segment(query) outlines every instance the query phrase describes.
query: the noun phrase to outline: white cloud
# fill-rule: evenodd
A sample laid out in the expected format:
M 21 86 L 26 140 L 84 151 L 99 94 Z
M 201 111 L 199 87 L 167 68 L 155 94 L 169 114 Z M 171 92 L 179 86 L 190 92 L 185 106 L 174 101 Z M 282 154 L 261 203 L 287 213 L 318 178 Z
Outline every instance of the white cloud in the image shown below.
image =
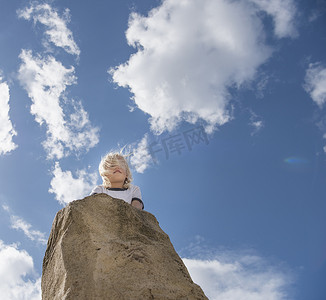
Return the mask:
M 288 299 L 288 294 L 286 291 L 289 287 L 291 283 L 290 277 L 283 272 L 269 265 L 260 257 L 251 255 L 228 258 L 226 253 L 224 256 L 217 259 L 207 260 L 182 258 L 194 282 L 200 285 L 208 298 L 212 300 L 232 300 L 236 299 L 257 300 L 279 300 Z
M 27 276 L 31 276 L 35 278 L 35 272 L 32 257 L 24 250 L 20 250 L 14 245 L 5 245 L 0 239 L 0 294 L 2 299 L 11 300 L 41 300 L 41 278 L 37 278 L 33 280 L 27 278 Z
M 45 34 L 50 42 L 52 42 L 55 46 L 63 48 L 67 52 L 74 55 L 80 55 L 80 50 L 74 40 L 72 32 L 68 29 L 67 25 L 70 20 L 69 10 L 67 8 L 62 16 L 59 16 L 58 12 L 48 4 L 33 4 L 29 7 L 18 11 L 18 16 L 27 20 L 33 19 L 34 23 L 39 22 L 47 27 Z
M 252 136 L 256 134 L 264 127 L 264 123 L 262 119 L 255 113 L 251 110 L 249 110 L 250 116 L 250 124 L 253 128 L 253 132 L 252 130 L 251 135 Z
M 89 195 L 91 191 L 96 184 L 98 179 L 97 173 L 93 173 L 89 174 L 86 170 L 78 170 L 76 173 L 76 177 L 74 177 L 71 171 L 62 171 L 59 162 L 55 162 L 55 167 L 53 171 L 53 177 L 51 181 L 51 187 L 49 190 L 50 193 L 54 193 L 56 199 L 63 205 L 70 202 L 74 200 L 81 199 Z
M 306 91 L 310 96 L 315 103 L 321 108 L 322 108 L 326 101 L 326 67 L 323 67 L 321 63 L 311 63 L 308 68 L 306 72 L 305 81 L 304 87 Z
M 306 72 L 304 88 L 309 95 L 312 99 L 318 106 L 321 110 L 323 108 L 326 102 L 326 68 L 319 62 L 315 63 L 311 63 L 308 68 Z M 323 118 L 316 124 L 323 133 L 323 138 L 326 139 L 326 132 L 325 134 L 326 128 L 324 118 Z M 326 146 L 324 146 L 323 149 L 326 154 Z
M 178 1 L 166 0 L 159 7 L 150 11 L 147 18 L 136 13 L 131 14 L 128 29 L 126 33 L 128 44 L 137 49 L 136 53 L 132 54 L 127 62 L 109 70 L 114 82 L 123 87 L 129 88 L 137 107 L 150 116 L 151 129 L 157 133 L 167 130 L 172 131 L 182 119 L 193 124 L 199 119 L 206 121 L 206 131 L 211 132 L 218 126 L 228 122 L 232 117 L 230 110 L 230 89 L 239 88 L 256 79 L 259 67 L 266 62 L 272 53 L 272 49 L 266 45 L 264 38 L 265 34 L 257 5 L 249 1 L 185 0 Z M 269 7 L 260 2 L 260 6 L 272 14 L 276 21 L 276 30 L 279 35 L 289 35 L 282 26 L 292 24 L 291 18 L 285 18 L 292 8 L 291 1 L 285 1 L 283 6 L 279 1 L 276 6 Z M 280 8 L 286 11 L 281 12 Z
M 30 240 L 35 241 L 44 245 L 48 244 L 47 243 L 47 240 L 45 236 L 45 233 L 43 233 L 37 230 L 32 229 L 32 225 L 30 224 L 20 217 L 13 215 L 10 209 L 7 205 L 2 205 L 2 207 L 5 211 L 9 213 L 10 216 L 11 226 L 14 229 L 23 231 L 23 232 Z
M 291 37 L 297 37 L 298 33 L 295 26 L 295 20 L 297 13 L 296 5 L 293 0 L 249 0 L 254 3 L 262 10 L 273 17 L 275 34 L 278 38 Z
M 257 254 L 254 249 L 231 250 L 224 247 L 214 248 L 206 245 L 205 240 L 202 236 L 197 235 L 189 245 L 180 251 L 183 260 L 194 282 L 200 285 L 208 298 L 212 300 L 232 300 L 236 299 L 255 300 L 279 300 L 292 299 L 294 276 L 293 271 L 282 262 L 278 262 L 275 258 L 271 259 L 265 258 Z
M 9 100 L 10 98 L 9 87 L 7 83 L 2 81 L 2 77 L 0 75 L 0 155 L 10 152 L 17 148 L 17 145 L 12 141 L 13 136 L 17 135 L 17 133 L 14 129 L 11 121 L 9 115 Z
M 28 223 L 20 217 L 12 215 L 11 218 L 11 224 L 12 228 L 19 230 L 22 230 L 27 237 L 33 241 L 36 241 L 40 243 L 45 245 L 47 244 L 47 240 L 45 237 L 45 233 L 43 233 L 37 230 L 33 230 L 32 227 L 32 225 Z
M 264 125 L 263 126 L 263 121 L 259 120 L 260 121 L 253 121 L 249 124 L 252 124 L 250 125 L 254 127 L 254 131 L 250 134 L 252 135 L 255 135 L 257 132 L 261 130 L 261 129 Z
M 135 148 L 131 149 L 132 153 L 132 155 L 130 158 L 130 163 L 133 168 L 135 168 L 136 172 L 141 173 L 142 173 L 150 166 L 152 162 L 152 158 L 148 150 L 148 136 L 149 135 L 145 134 L 141 141 L 137 144 Z
M 44 122 L 47 126 L 47 140 L 42 143 L 48 154 L 48 158 L 61 158 L 69 155 L 73 152 L 78 152 L 82 150 L 87 151 L 96 145 L 99 141 L 98 128 L 92 127 L 87 114 L 81 103 L 73 100 L 68 101 L 65 97 L 64 93 L 68 85 L 76 84 L 76 78 L 74 74 L 74 67 L 66 68 L 52 56 L 43 57 L 39 56 L 33 58 L 32 51 L 22 50 L 20 57 L 22 61 L 19 70 L 19 80 L 26 90 L 33 103 L 31 106 L 31 113 L 35 115 L 35 119 L 41 126 Z

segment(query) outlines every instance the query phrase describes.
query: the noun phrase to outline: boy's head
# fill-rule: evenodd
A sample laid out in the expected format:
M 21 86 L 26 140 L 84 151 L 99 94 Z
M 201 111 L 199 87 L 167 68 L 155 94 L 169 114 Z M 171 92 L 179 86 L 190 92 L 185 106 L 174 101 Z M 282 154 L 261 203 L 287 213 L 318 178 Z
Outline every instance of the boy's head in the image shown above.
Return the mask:
M 99 165 L 99 172 L 103 180 L 103 184 L 105 188 L 109 188 L 111 187 L 111 183 L 109 178 L 111 174 L 113 169 L 117 167 L 120 167 L 125 175 L 125 177 L 122 188 L 129 188 L 130 184 L 132 180 L 132 175 L 127 162 L 124 155 L 114 152 L 110 152 L 103 157 Z

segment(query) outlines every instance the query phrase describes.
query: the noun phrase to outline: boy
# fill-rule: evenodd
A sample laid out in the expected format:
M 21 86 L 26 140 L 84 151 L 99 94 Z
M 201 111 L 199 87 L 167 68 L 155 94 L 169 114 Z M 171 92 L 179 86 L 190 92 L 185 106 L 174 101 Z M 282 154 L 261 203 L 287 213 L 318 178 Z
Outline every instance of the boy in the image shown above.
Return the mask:
M 118 198 L 123 200 L 135 207 L 141 210 L 144 210 L 144 205 L 141 199 L 141 193 L 139 187 L 131 184 L 132 179 L 132 175 L 129 168 L 128 164 L 124 156 L 118 153 L 108 153 L 101 161 L 99 167 L 99 172 L 103 180 L 103 184 L 95 187 L 92 191 L 90 195 L 96 194 L 103 193 L 107 194 L 114 198 Z

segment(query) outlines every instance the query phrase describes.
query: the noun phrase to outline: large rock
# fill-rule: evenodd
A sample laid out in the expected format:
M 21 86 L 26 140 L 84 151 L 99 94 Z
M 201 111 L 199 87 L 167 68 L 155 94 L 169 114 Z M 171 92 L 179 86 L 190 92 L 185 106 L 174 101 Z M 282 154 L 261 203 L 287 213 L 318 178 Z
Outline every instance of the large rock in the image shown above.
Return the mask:
M 207 299 L 200 287 L 193 282 L 185 266 L 173 247 L 168 236 L 160 227 L 155 217 L 146 211 L 140 211 L 121 200 L 112 198 L 104 194 L 98 194 L 74 201 L 58 212 L 54 220 L 43 263 L 42 286 L 42 300 L 69 299 L 73 300 L 112 299 L 133 299 L 137 300 L 148 299 Z

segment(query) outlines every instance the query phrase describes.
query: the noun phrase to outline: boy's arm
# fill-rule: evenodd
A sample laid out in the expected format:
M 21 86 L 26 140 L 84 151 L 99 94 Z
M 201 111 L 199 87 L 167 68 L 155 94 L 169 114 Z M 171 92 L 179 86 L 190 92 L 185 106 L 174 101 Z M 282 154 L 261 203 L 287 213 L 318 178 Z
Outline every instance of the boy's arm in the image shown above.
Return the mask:
M 133 199 L 131 203 L 132 206 L 138 209 L 143 210 L 143 205 L 142 201 L 137 199 Z
M 133 186 L 133 190 L 131 204 L 132 206 L 137 208 L 141 210 L 145 209 L 144 208 L 144 204 L 142 200 L 141 201 L 142 197 L 141 195 L 140 188 L 137 186 Z

